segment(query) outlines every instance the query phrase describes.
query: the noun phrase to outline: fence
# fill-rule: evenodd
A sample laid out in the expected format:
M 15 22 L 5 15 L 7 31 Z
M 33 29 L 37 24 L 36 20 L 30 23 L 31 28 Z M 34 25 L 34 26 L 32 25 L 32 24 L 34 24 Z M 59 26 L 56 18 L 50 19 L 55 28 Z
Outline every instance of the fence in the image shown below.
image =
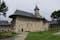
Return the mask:
M 60 24 L 50 24 L 49 26 L 49 30 L 60 30 Z

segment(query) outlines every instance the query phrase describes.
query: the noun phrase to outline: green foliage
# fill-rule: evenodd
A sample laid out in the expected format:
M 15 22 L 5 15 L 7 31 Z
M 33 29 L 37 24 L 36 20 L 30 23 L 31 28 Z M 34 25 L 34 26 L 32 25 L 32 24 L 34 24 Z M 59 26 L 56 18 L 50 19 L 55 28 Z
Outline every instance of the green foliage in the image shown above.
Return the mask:
M 4 0 L 0 6 L 0 12 L 5 12 L 9 9 L 8 8 L 5 3 Z
M 53 18 L 59 18 L 60 16 L 60 10 L 56 11 L 54 11 L 51 16 Z

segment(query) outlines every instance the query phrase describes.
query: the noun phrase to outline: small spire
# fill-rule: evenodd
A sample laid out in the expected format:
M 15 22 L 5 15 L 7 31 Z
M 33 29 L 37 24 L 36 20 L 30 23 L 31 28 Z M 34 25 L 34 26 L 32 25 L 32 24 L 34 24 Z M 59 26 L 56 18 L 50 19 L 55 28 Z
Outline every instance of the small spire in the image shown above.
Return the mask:
M 40 10 L 36 4 L 36 6 L 34 10 Z

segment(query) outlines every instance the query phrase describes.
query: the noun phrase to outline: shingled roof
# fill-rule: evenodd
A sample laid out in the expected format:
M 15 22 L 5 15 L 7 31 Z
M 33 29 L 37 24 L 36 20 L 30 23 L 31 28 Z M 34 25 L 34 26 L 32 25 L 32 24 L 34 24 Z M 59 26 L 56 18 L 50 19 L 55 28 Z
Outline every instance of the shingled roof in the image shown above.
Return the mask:
M 52 24 L 56 24 L 54 25 L 60 24 L 60 18 L 55 19 L 57 20 L 53 20 L 49 23 Z
M 25 16 L 30 17 L 36 17 L 31 13 L 19 10 L 17 10 L 16 9 L 15 14 L 12 15 L 16 15 Z
M 40 10 L 36 4 L 36 6 L 34 10 Z
M 9 16 L 11 18 L 14 16 L 21 16 L 28 17 L 35 18 L 39 18 L 41 17 L 36 17 L 36 16 L 32 14 L 34 13 L 31 13 L 19 10 L 16 10 L 14 14 Z
M 0 21 L 0 26 L 4 26 L 2 25 L 6 26 L 4 25 L 9 25 L 11 24 L 7 21 Z
M 15 13 L 9 16 L 11 18 L 15 18 L 16 16 L 25 17 L 36 19 L 41 19 L 47 21 L 46 19 L 41 17 L 42 16 L 38 17 L 37 18 L 34 14 L 33 16 L 33 13 L 26 12 L 21 10 L 16 10 Z

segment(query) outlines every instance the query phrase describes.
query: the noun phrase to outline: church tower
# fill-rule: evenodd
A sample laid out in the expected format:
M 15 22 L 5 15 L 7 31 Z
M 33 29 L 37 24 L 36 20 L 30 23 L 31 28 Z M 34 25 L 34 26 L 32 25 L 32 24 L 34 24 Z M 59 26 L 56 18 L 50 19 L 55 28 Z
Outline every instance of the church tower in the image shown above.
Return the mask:
M 35 15 L 36 17 L 40 17 L 39 10 L 40 10 L 36 4 L 35 10 L 34 8 Z

